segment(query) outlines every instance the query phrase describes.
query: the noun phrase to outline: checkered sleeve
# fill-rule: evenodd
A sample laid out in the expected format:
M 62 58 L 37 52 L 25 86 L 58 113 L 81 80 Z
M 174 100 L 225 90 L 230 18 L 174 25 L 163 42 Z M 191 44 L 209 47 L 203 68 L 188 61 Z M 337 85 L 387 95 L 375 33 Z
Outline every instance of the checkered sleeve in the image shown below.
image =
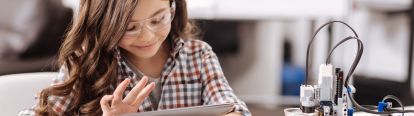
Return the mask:
M 204 45 L 202 45 L 202 72 L 201 77 L 205 86 L 203 93 L 204 98 L 203 96 L 204 105 L 214 104 L 233 103 L 236 107 L 232 110 L 245 116 L 251 116 L 251 114 L 246 105 L 246 104 L 237 97 L 232 89 L 229 85 L 222 71 L 220 64 L 216 55 L 211 48 L 207 43 L 204 43 Z
M 57 114 L 62 115 L 66 108 L 70 102 L 71 101 L 67 98 L 60 97 L 56 96 L 49 96 L 48 99 L 48 103 L 49 101 L 52 105 L 52 110 Z M 36 101 L 35 105 L 30 108 L 26 109 L 23 110 L 19 112 L 18 116 L 33 116 L 36 114 L 35 109 L 37 106 L 39 102 L 39 93 L 35 95 L 35 101 Z M 62 66 L 59 71 L 59 73 L 57 77 L 53 78 L 51 85 L 52 86 L 62 83 L 67 77 L 67 73 L 68 75 L 66 68 Z

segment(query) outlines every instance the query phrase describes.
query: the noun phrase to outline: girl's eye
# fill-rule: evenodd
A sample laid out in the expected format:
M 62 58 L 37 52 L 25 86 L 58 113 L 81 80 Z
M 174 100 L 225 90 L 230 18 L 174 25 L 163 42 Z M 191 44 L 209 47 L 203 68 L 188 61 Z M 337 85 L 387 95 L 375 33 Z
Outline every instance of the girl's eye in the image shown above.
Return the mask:
M 137 27 L 134 25 L 129 26 L 127 27 L 127 31 L 132 31 Z
M 151 19 L 151 24 L 158 24 L 162 22 L 164 19 L 165 21 L 165 16 L 163 15 L 164 16 L 157 17 L 152 20 Z

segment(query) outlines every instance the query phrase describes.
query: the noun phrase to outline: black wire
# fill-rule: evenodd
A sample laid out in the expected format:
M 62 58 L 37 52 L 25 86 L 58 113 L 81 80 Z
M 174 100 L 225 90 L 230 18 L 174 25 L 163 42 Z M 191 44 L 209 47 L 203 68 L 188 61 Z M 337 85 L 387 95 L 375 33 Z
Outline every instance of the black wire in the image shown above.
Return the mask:
M 372 105 L 360 105 L 367 108 L 368 108 L 372 110 L 374 110 L 378 108 L 378 106 Z
M 358 46 L 357 52 L 361 51 L 363 47 L 362 42 L 361 40 L 355 37 L 348 37 L 344 39 L 337 43 L 332 49 L 329 53 L 327 58 L 326 59 L 325 63 L 327 64 L 331 63 L 330 58 L 332 55 L 334 51 L 338 46 L 347 41 L 351 39 L 353 39 L 357 40 Z
M 330 63 L 330 58 L 335 49 L 340 45 L 349 40 L 353 39 L 357 40 L 358 45 L 357 54 L 349 70 L 347 76 L 346 74 L 345 83 L 345 87 L 348 87 L 350 76 L 352 76 L 352 75 L 358 64 L 362 56 L 363 52 L 363 44 L 361 40 L 359 38 L 355 37 L 348 37 L 344 39 L 337 43 L 331 51 L 330 51 L 325 63 L 328 64 Z
M 386 110 L 393 111 L 402 111 L 396 108 L 391 108 Z M 407 112 L 413 113 L 414 111 L 414 110 L 406 110 L 405 108 L 404 113 L 409 113 Z
M 313 42 L 315 38 L 321 29 L 322 29 L 328 25 L 335 23 L 341 23 L 348 27 L 354 34 L 354 36 L 358 38 L 358 35 L 354 29 L 350 26 L 344 22 L 340 21 L 331 21 L 327 23 L 326 23 L 317 29 L 312 38 L 308 44 L 307 51 L 306 60 L 306 64 L 305 79 L 305 85 L 308 85 L 309 71 L 308 72 L 309 68 L 309 59 L 310 49 Z
M 397 97 L 392 95 L 388 95 L 384 97 L 382 101 L 384 102 L 388 99 L 391 99 L 395 101 L 399 104 L 402 109 L 403 113 L 402 112 L 402 116 L 404 116 L 404 106 L 400 99 Z

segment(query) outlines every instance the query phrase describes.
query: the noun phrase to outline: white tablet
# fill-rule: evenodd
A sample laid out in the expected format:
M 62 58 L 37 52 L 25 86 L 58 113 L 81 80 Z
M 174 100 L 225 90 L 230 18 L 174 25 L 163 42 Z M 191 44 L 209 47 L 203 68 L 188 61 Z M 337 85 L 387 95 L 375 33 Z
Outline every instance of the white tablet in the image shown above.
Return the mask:
M 230 103 L 228 104 L 208 105 L 200 106 L 189 107 L 172 109 L 162 110 L 145 112 L 128 114 L 123 116 L 167 116 L 165 115 L 172 116 L 220 116 L 224 115 L 233 109 L 233 104 Z

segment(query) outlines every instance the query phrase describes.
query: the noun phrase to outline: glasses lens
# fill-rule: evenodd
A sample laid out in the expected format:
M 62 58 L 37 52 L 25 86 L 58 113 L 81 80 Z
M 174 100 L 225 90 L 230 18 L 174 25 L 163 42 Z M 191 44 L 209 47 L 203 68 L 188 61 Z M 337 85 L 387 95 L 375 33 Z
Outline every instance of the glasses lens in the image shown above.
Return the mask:
M 141 32 L 143 24 L 149 29 L 153 32 L 157 32 L 165 28 L 170 24 L 172 19 L 171 12 L 166 12 L 159 15 L 158 15 L 142 22 L 132 23 L 129 24 L 127 28 L 127 32 L 126 30 L 125 35 L 126 36 L 130 37 L 139 35 Z
M 159 30 L 164 28 L 168 26 L 166 25 L 169 25 L 171 20 L 171 13 L 165 13 L 162 15 L 160 15 L 153 18 L 147 23 L 148 27 L 150 27 L 150 29 L 156 32 L 159 31 Z
M 131 36 L 138 35 L 140 32 L 141 31 L 141 27 L 140 23 L 130 23 L 127 28 L 126 33 L 125 31 L 125 36 Z

